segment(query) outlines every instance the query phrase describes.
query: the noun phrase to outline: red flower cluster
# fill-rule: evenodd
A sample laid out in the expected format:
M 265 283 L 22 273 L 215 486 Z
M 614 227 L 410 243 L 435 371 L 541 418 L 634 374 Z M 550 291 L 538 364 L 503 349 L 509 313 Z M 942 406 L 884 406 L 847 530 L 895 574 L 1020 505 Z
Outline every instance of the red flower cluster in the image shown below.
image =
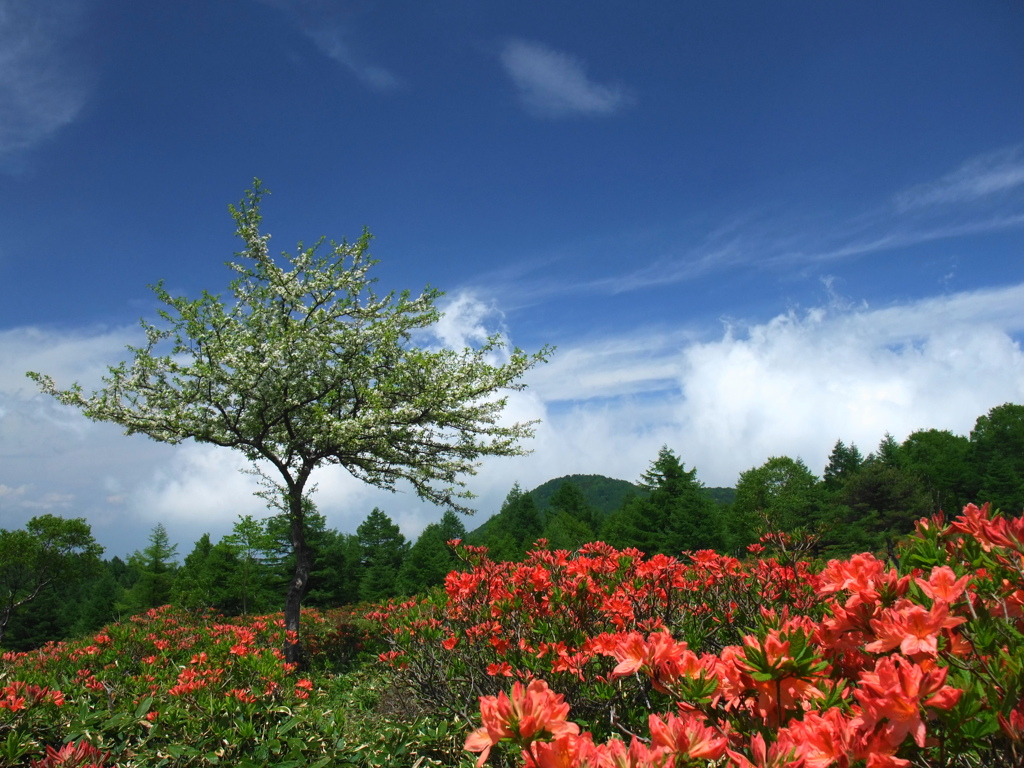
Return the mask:
M 902 573 L 868 553 L 830 562 L 818 574 L 807 562 L 741 561 L 711 552 L 692 553 L 686 561 L 591 543 L 576 553 L 536 550 L 522 563 L 492 563 L 479 548 L 465 551 L 471 569 L 448 574 L 445 599 L 430 598 L 389 605 L 368 616 L 381 624 L 392 649 L 380 657 L 395 665 L 399 658 L 412 685 L 422 673 L 427 684 L 453 668 L 480 691 L 482 726 L 468 737 L 465 748 L 485 756 L 500 742 L 515 746 L 527 767 L 678 768 L 701 760 L 735 768 L 754 766 L 901 768 L 943 746 L 968 715 L 984 722 L 969 731 L 979 750 L 990 748 L 993 729 L 1024 748 L 1024 704 L 1017 681 L 1024 679 L 1024 524 L 971 505 L 948 527 L 940 518 L 920 523 L 917 535 L 904 545 Z M 570 709 L 595 724 L 607 723 L 603 742 L 568 720 Z M 511 694 L 485 689 L 506 677 L 514 678 Z M 636 733 L 628 745 L 614 734 Z M 992 629 L 995 619 L 1006 622 L 1004 631 Z M 646 722 L 638 720 L 646 701 Z
M 32 768 L 104 768 L 106 761 L 111 755 L 107 752 L 102 752 L 94 747 L 88 741 L 70 742 L 59 749 L 47 745 L 45 757 L 40 761 L 33 760 L 30 764 Z
M 6 710 L 14 712 L 41 704 L 48 703 L 59 707 L 65 703 L 64 696 L 60 690 L 52 690 L 48 688 L 26 683 L 22 681 L 14 681 L 0 689 L 0 710 Z

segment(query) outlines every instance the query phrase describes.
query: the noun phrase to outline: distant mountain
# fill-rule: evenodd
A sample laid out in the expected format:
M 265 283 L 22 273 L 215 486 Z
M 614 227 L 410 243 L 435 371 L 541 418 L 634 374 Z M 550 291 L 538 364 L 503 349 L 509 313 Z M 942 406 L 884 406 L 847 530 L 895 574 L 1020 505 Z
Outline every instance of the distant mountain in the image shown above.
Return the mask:
M 599 512 L 601 518 L 606 517 L 613 511 L 621 507 L 630 496 L 644 497 L 649 493 L 648 489 L 634 483 L 601 475 L 569 475 L 550 480 L 528 492 L 533 498 L 542 520 L 546 520 L 552 497 L 565 482 L 572 482 L 579 487 L 589 505 Z M 730 505 L 735 497 L 735 488 L 704 488 L 708 495 L 719 505 Z M 481 541 L 492 518 L 498 513 L 497 509 L 481 526 L 467 533 L 467 541 L 472 543 Z
M 727 506 L 733 504 L 736 496 L 736 489 L 727 487 L 705 487 L 704 490 L 714 501 L 720 505 Z
M 569 475 L 547 481 L 530 492 L 543 519 L 546 515 L 552 497 L 564 483 L 571 482 L 578 486 L 589 505 L 600 512 L 603 517 L 622 506 L 626 499 L 632 496 L 646 496 L 649 490 L 624 480 L 615 479 L 600 475 Z

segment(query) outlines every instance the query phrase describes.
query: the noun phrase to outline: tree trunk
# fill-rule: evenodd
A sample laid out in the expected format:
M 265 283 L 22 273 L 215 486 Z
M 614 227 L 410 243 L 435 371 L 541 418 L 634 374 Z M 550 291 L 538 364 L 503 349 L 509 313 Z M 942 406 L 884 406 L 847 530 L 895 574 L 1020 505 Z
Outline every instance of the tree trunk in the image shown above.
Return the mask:
M 303 501 L 302 494 L 293 492 L 288 498 L 291 540 L 295 557 L 295 572 L 287 591 L 284 615 L 286 634 L 283 651 L 286 663 L 304 664 L 305 658 L 299 633 L 300 629 L 301 601 L 307 589 L 312 565 L 312 553 L 306 541 L 305 534 Z

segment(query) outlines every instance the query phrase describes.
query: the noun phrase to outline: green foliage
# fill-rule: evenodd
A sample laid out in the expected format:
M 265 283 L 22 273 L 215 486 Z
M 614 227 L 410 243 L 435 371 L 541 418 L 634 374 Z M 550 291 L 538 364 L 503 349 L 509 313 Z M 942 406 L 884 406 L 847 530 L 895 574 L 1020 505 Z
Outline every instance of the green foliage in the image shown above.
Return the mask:
M 904 460 L 900 445 L 890 433 L 886 432 L 880 443 L 876 452 L 871 454 L 867 457 L 867 463 L 881 464 L 891 468 L 899 468 L 903 466 Z
M 13 709 L 0 708 L 0 765 L 26 765 L 42 756 L 45 746 L 85 742 L 111 755 L 106 766 L 187 768 L 219 765 L 309 767 L 457 766 L 467 763 L 462 748 L 466 728 L 408 707 L 390 672 L 365 666 L 373 647 L 366 622 L 351 613 L 303 611 L 303 626 L 311 656 L 310 672 L 300 676 L 278 659 L 283 631 L 281 614 L 229 621 L 211 614 L 163 609 L 150 611 L 76 642 L 49 645 L 31 654 L 8 654 L 0 663 L 0 689 L 9 681 L 36 686 L 45 693 Z
M 237 599 L 240 603 L 240 613 L 244 615 L 251 611 L 266 611 L 270 605 L 270 592 L 263 561 L 272 545 L 265 524 L 249 515 L 240 517 L 233 525 L 231 534 L 223 538 L 221 543 L 229 549 L 238 564 L 232 575 L 232 583 Z
M 988 414 L 978 418 L 970 436 L 972 455 L 979 496 L 991 501 L 995 508 L 1014 513 L 1024 509 L 1024 406 L 1008 403 L 989 410 Z
M 787 457 L 771 457 L 761 466 L 741 473 L 736 490 L 736 499 L 731 509 L 728 524 L 731 549 L 738 551 L 753 543 L 766 532 L 777 531 L 815 534 L 828 524 L 825 508 L 823 490 L 819 486 L 818 480 L 801 460 Z
M 587 522 L 587 517 L 581 518 L 566 510 L 557 510 L 550 516 L 541 537 L 547 541 L 549 547 L 556 550 L 575 550 L 590 542 L 595 540 L 594 528 Z
M 537 506 L 532 494 L 523 492 L 518 483 L 515 483 L 503 503 L 500 511 L 479 528 L 467 535 L 467 541 L 474 544 L 486 546 L 495 556 L 505 560 L 519 560 L 542 533 L 543 526 Z
M 66 519 L 48 514 L 30 519 L 24 529 L 7 530 L 0 528 L 0 644 L 4 639 L 6 629 L 15 612 L 40 597 L 47 587 L 73 582 L 98 572 L 102 548 L 93 539 L 90 527 L 83 518 Z
M 376 601 L 397 595 L 399 590 L 399 573 L 405 559 L 409 546 L 399 527 L 379 508 L 375 508 L 359 526 L 356 533 L 360 548 L 362 572 L 360 583 L 360 599 L 367 601 Z
M 570 483 L 578 489 L 587 504 L 601 520 L 613 511 L 622 507 L 631 496 L 646 495 L 646 491 L 633 483 L 600 475 L 585 475 L 575 474 L 561 477 L 547 481 L 529 492 L 542 516 L 553 506 L 553 498 L 563 486 Z
M 844 483 L 861 469 L 864 459 L 856 445 L 852 443 L 848 446 L 841 440 L 837 440 L 830 455 L 828 463 L 823 474 L 823 482 L 828 490 L 835 491 L 841 488 Z
M 185 559 L 183 566 L 176 574 L 172 592 L 172 601 L 175 605 L 194 610 L 212 608 L 229 615 L 246 614 L 246 605 L 237 588 L 237 579 L 245 570 L 234 550 L 223 540 L 215 545 L 211 544 L 209 535 L 205 534 L 196 544 L 194 549 Z
M 703 485 L 697 478 L 695 468 L 687 471 L 676 455 L 667 446 L 660 449 L 658 456 L 641 478 L 648 495 L 631 498 L 623 508 L 612 513 L 605 521 L 601 531 L 602 538 L 615 547 L 634 547 L 646 553 L 678 554 L 683 551 L 695 551 L 703 549 L 723 549 L 725 544 L 723 522 L 719 506 L 705 493 Z
M 933 509 L 932 500 L 920 480 L 910 471 L 878 462 L 870 462 L 863 470 L 849 480 L 844 487 L 841 496 L 842 503 L 849 511 L 848 515 L 839 522 L 861 528 L 872 543 L 871 550 L 884 549 L 887 542 L 912 532 L 915 521 L 930 515 Z
M 966 438 L 944 430 L 929 429 L 916 431 L 907 437 L 900 449 L 905 469 L 916 476 L 920 480 L 931 497 L 933 511 L 962 509 L 971 499 L 970 441 Z
M 116 576 L 117 564 L 124 565 L 123 561 L 116 557 L 104 563 L 100 575 L 97 579 L 83 583 L 84 593 L 78 604 L 78 614 L 70 627 L 70 632 L 64 630 L 59 637 L 51 639 L 63 639 L 68 636 L 75 637 L 94 632 L 116 617 L 116 605 L 123 588 L 118 582 Z
M 177 544 L 170 544 L 170 538 L 163 524 L 157 523 L 149 537 L 149 545 L 140 552 L 133 553 L 128 563 L 135 568 L 139 577 L 123 597 L 123 610 L 132 613 L 161 606 L 170 602 L 174 580 L 177 569 L 175 558 L 177 554 Z
M 572 481 L 564 481 L 550 499 L 550 509 L 549 516 L 563 514 L 579 522 L 594 532 L 600 525 L 600 516 L 597 510 L 590 505 L 580 486 Z
M 726 507 L 732 504 L 735 500 L 736 493 L 735 488 L 725 487 L 704 487 L 703 490 L 706 495 L 721 506 Z
M 398 579 L 398 593 L 408 595 L 423 592 L 432 587 L 441 585 L 449 572 L 457 569 L 459 561 L 453 548 L 448 545 L 450 541 L 464 539 L 466 532 L 463 523 L 451 510 L 445 512 L 440 522 L 427 525 L 416 541 L 410 548 L 402 564 Z

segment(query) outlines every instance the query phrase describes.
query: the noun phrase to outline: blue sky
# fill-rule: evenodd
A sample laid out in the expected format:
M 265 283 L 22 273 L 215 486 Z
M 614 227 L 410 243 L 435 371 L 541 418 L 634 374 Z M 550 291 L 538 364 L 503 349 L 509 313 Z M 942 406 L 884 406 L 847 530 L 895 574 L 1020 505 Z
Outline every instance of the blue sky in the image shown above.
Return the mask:
M 139 336 L 138 319 L 156 311 L 148 285 L 162 279 L 173 293 L 219 292 L 230 278 L 223 265 L 238 247 L 227 210 L 259 176 L 272 193 L 264 203 L 264 225 L 276 249 L 372 230 L 381 288 L 418 290 L 428 283 L 447 291 L 441 338 L 455 345 L 497 329 L 527 351 L 552 343 L 559 350 L 510 403 L 509 418 L 542 418 L 532 457 L 485 462 L 472 482 L 482 518 L 496 509 L 515 480 L 530 488 L 556 475 L 595 472 L 635 480 L 666 443 L 709 485 L 733 485 L 739 473 L 774 455 L 800 456 L 818 473 L 837 437 L 871 450 L 887 430 L 901 439 L 915 429 L 939 427 L 967 435 L 977 417 L 1002 402 L 1024 402 L 1024 10 L 1020 3 L 620 2 L 329 2 L 325 0 L 185 0 L 160 4 L 112 0 L 0 1 L 0 527 L 13 527 L 42 512 L 87 517 L 111 555 L 140 549 L 150 528 L 162 521 L 185 552 L 204 530 L 221 536 L 238 514 L 263 512 L 234 454 L 197 445 L 164 446 L 87 421 L 37 394 L 22 373 L 30 368 L 91 387 Z M 335 471 L 321 473 L 317 501 L 332 525 L 349 532 L 378 504 L 413 535 L 441 513 L 406 494 L 381 494 Z

